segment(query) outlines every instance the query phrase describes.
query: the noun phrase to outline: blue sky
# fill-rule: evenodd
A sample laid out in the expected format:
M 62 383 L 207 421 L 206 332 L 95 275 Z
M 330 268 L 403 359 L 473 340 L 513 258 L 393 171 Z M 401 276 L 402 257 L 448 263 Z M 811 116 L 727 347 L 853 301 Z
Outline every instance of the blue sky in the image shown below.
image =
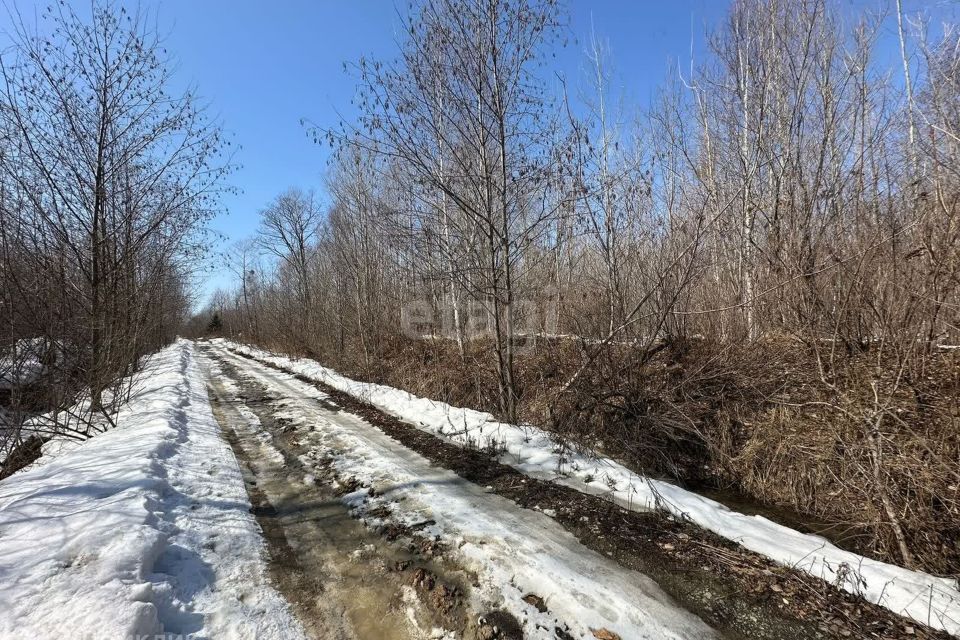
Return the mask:
M 226 197 L 227 214 L 214 221 L 214 229 L 234 240 L 255 233 L 258 209 L 288 186 L 321 187 L 329 149 L 310 140 L 300 122 L 301 117 L 325 126 L 349 116 L 356 82 L 343 69 L 343 63 L 365 56 L 376 58 L 392 57 L 397 50 L 398 13 L 394 3 L 371 0 L 340 1 L 232 2 L 225 0 L 166 0 L 158 5 L 159 20 L 170 25 L 169 47 L 180 58 L 182 75 L 191 78 L 216 110 L 241 148 L 236 159 L 242 166 L 230 179 L 242 193 Z M 584 40 L 589 37 L 591 17 L 597 34 L 609 40 L 617 68 L 631 71 L 619 75 L 636 99 L 645 101 L 655 85 L 663 79 L 668 58 L 688 54 L 692 24 L 697 34 L 703 34 L 705 22 L 715 22 L 726 10 L 726 0 L 679 0 L 668 2 L 577 2 L 571 4 L 570 37 Z M 582 66 L 582 45 L 572 44 L 558 55 L 557 65 L 571 78 Z M 203 287 L 207 292 L 230 281 L 227 275 L 212 274 Z
M 321 125 L 332 125 L 342 116 L 349 117 L 355 81 L 343 71 L 343 64 L 365 55 L 376 58 L 391 57 L 397 49 L 397 8 L 393 2 L 369 0 L 290 0 L 269 2 L 248 0 L 140 0 L 140 9 L 154 12 L 160 31 L 167 34 L 166 46 L 178 60 L 177 81 L 194 84 L 239 147 L 235 160 L 240 166 L 229 181 L 239 191 L 224 198 L 224 213 L 213 222 L 213 230 L 222 236 L 217 245 L 223 247 L 255 233 L 258 211 L 275 195 L 289 186 L 321 189 L 328 149 L 311 142 L 299 120 L 306 119 Z M 617 77 L 629 101 L 644 106 L 665 76 L 671 59 L 688 63 L 692 37 L 695 57 L 703 52 L 705 31 L 716 26 L 727 12 L 728 0 L 568 0 L 570 45 L 559 53 L 554 67 L 574 85 L 583 66 L 583 50 L 592 26 L 598 36 L 609 43 Z M 905 0 L 906 11 L 935 7 L 955 14 L 958 2 L 947 0 Z M 223 267 L 208 276 L 202 286 L 204 296 L 217 287 L 230 284 Z M 838 0 L 842 5 L 878 8 L 889 4 L 884 0 Z M 35 8 L 32 2 L 15 2 L 28 21 Z M 90 0 L 72 0 L 80 14 L 89 12 Z M 10 21 L 3 14 L 0 23 L 5 31 Z

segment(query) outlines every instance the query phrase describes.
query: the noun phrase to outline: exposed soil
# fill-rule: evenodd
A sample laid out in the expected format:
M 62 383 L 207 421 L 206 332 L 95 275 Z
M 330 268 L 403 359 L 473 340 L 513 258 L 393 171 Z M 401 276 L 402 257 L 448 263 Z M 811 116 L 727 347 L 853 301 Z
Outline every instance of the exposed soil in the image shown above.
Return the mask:
M 0 480 L 1 480 L 28 466 L 41 457 L 42 453 L 42 446 L 47 440 L 35 435 L 31 435 L 25 440 L 16 446 L 5 460 L 0 463 Z
M 554 483 L 530 478 L 496 461 L 488 451 L 461 448 L 416 428 L 360 400 L 294 372 L 233 350 L 234 354 L 288 374 L 323 391 L 343 410 L 357 415 L 407 447 L 464 478 L 528 508 L 552 509 L 558 521 L 587 547 L 611 557 L 621 565 L 642 572 L 657 581 L 665 591 L 728 638 L 949 638 L 947 634 L 925 628 L 803 573 L 780 566 L 725 539 L 664 514 L 628 511 L 596 496 L 587 495 Z
M 338 498 L 345 493 L 362 488 L 355 480 L 338 478 L 330 467 L 324 474 L 305 467 L 300 457 L 307 451 L 294 430 L 277 417 L 273 399 L 261 385 L 237 373 L 228 362 L 219 364 L 239 390 L 231 391 L 212 378 L 211 400 L 217 417 L 242 466 L 251 502 L 269 548 L 271 577 L 280 592 L 290 601 L 310 634 L 317 638 L 376 638 L 386 640 L 433 637 L 434 630 L 441 629 L 463 638 L 522 638 L 508 633 L 512 620 L 499 612 L 478 615 L 469 611 L 470 576 L 442 559 L 438 542 L 420 537 L 410 527 L 367 529 Z M 260 422 L 256 425 L 239 411 L 240 406 L 251 411 Z
M 322 484 L 304 484 L 304 472 L 288 442 L 272 442 L 283 459 L 273 461 L 253 429 L 240 425 L 246 418 L 229 410 L 229 402 L 220 391 L 210 394 L 215 413 L 241 464 L 254 513 L 262 529 L 269 549 L 271 577 L 280 592 L 288 599 L 311 636 L 318 638 L 381 638 L 388 640 L 424 637 L 416 632 L 407 616 L 407 610 L 415 605 L 417 623 L 428 629 L 436 627 L 458 632 L 467 624 L 461 590 L 451 585 L 448 590 L 450 596 L 441 602 L 421 596 L 413 604 L 403 588 L 414 583 L 413 573 L 419 570 L 435 576 L 435 571 L 399 545 L 385 544 L 354 519 L 332 490 Z M 252 409 L 268 399 L 243 385 L 244 395 L 234 400 Z M 262 422 L 269 419 L 269 411 L 256 411 Z M 278 432 L 264 423 L 264 427 L 276 436 Z M 435 585 L 443 582 L 433 577 Z

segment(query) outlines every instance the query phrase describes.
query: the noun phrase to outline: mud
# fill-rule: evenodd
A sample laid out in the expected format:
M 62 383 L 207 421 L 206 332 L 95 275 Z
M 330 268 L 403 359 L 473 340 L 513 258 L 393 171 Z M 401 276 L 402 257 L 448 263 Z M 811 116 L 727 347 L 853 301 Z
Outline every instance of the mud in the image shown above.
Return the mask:
M 463 575 L 452 574 L 401 542 L 369 530 L 352 516 L 334 489 L 320 479 L 311 480 L 299 459 L 304 450 L 293 432 L 274 419 L 271 399 L 259 386 L 236 375 L 233 385 L 223 385 L 221 376 L 210 375 L 210 395 L 215 415 L 241 466 L 254 513 L 267 541 L 271 579 L 291 604 L 310 635 L 316 638 L 379 638 L 386 640 L 435 637 L 442 630 L 462 638 L 474 624 L 470 619 Z

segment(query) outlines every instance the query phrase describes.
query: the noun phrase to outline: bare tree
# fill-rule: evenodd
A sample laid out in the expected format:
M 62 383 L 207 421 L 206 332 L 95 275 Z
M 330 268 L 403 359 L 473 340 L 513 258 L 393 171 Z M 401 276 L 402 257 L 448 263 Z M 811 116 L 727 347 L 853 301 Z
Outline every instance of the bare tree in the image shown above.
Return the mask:
M 441 0 L 432 0 L 419 6 L 405 25 L 408 37 L 400 62 L 395 65 L 361 62 L 359 67 L 363 113 L 359 132 L 333 135 L 345 144 L 360 144 L 403 161 L 406 170 L 418 182 L 442 194 L 443 203 L 424 212 L 431 216 L 441 213 L 442 221 L 430 221 L 429 228 L 440 228 L 446 240 L 436 245 L 441 251 L 454 245 L 451 236 L 476 243 L 478 268 L 459 269 L 453 275 L 475 299 L 488 305 L 503 413 L 516 418 L 516 387 L 514 379 L 514 336 L 516 283 L 522 248 L 541 233 L 552 212 L 541 188 L 550 167 L 546 164 L 551 138 L 544 116 L 545 95 L 533 72 L 542 52 L 542 45 L 551 38 L 559 17 L 554 2 L 534 3 L 523 0 L 490 0 L 468 5 Z
M 289 189 L 279 196 L 261 212 L 261 224 L 258 237 L 261 248 L 279 258 L 281 268 L 289 271 L 302 314 L 294 316 L 303 319 L 297 323 L 296 331 L 302 341 L 312 326 L 311 319 L 313 304 L 310 272 L 314 247 L 321 220 L 321 211 L 317 205 L 314 192 L 304 192 L 298 189 Z
M 89 396 L 89 410 L 109 418 L 105 394 L 121 377 L 134 372 L 139 357 L 171 339 L 185 310 L 184 280 L 190 268 L 185 257 L 198 251 L 203 241 L 198 232 L 214 210 L 228 164 L 220 155 L 224 145 L 219 129 L 211 123 L 191 90 L 179 95 L 170 91 L 171 67 L 146 17 L 96 2 L 87 21 L 62 2 L 47 7 L 42 19 L 51 26 L 45 34 L 18 20 L 12 50 L 3 56 L 0 119 L 4 140 L 0 177 L 4 186 L 2 238 L 8 285 L 25 320 L 12 333 L 12 338 L 42 336 L 55 342 L 62 353 L 64 376 L 81 380 Z M 110 399 L 118 402 L 124 394 L 114 387 Z M 72 405 L 74 388 L 69 392 L 61 402 Z

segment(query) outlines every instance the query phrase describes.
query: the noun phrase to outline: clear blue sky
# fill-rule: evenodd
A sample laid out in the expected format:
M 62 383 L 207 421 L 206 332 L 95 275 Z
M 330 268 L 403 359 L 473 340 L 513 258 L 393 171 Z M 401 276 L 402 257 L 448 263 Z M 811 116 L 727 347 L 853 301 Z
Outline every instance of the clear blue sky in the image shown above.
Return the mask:
M 379 58 L 392 56 L 396 50 L 397 10 L 393 2 L 369 0 L 290 0 L 273 2 L 246 0 L 141 0 L 140 8 L 154 13 L 169 50 L 179 61 L 177 80 L 194 83 L 240 148 L 235 158 L 240 167 L 229 180 L 240 192 L 224 198 L 225 213 L 215 220 L 212 228 L 226 238 L 219 242 L 221 248 L 255 233 L 258 210 L 280 191 L 291 186 L 320 189 L 328 150 L 311 142 L 299 121 L 304 118 L 324 126 L 336 123 L 339 113 L 349 116 L 355 81 L 343 71 L 343 62 L 355 61 L 362 55 Z M 688 61 L 692 37 L 695 57 L 704 49 L 704 33 L 718 24 L 726 12 L 729 0 L 569 0 L 571 44 L 557 55 L 556 68 L 574 84 L 583 65 L 583 50 L 591 29 L 608 42 L 619 81 L 630 101 L 646 106 L 655 88 L 663 82 L 670 60 Z M 956 0 L 905 0 L 908 13 L 925 7 L 956 14 Z M 230 282 L 222 268 L 220 274 L 211 274 L 203 287 L 205 294 Z M 844 5 L 878 8 L 892 4 L 890 0 L 838 0 Z M 21 0 L 13 2 L 29 21 L 35 4 Z M 71 0 L 80 14 L 89 13 L 90 0 Z M 0 23 L 5 31 L 9 25 L 5 11 Z M 122 3 L 135 8 L 135 1 Z
M 228 213 L 215 221 L 213 228 L 233 239 L 249 236 L 256 230 L 258 210 L 287 186 L 321 187 L 328 149 L 312 142 L 299 122 L 302 117 L 321 125 L 330 125 L 349 115 L 356 82 L 343 70 L 343 63 L 359 59 L 363 55 L 375 58 L 391 57 L 397 52 L 398 3 L 370 0 L 255 2 L 220 0 L 166 0 L 158 4 L 161 23 L 171 23 L 170 49 L 179 56 L 183 75 L 192 78 L 221 115 L 224 124 L 242 147 L 236 159 L 243 165 L 231 178 L 242 192 L 226 199 Z M 695 34 L 703 34 L 705 22 L 714 22 L 726 11 L 727 0 L 685 0 L 648 2 L 636 1 L 571 3 L 570 36 L 584 40 L 589 36 L 591 14 L 596 32 L 609 40 L 617 69 L 631 71 L 620 75 L 634 97 L 644 101 L 652 88 L 663 79 L 668 58 L 688 54 L 692 23 Z M 569 77 L 581 67 L 582 45 L 571 44 L 556 62 Z M 207 279 L 206 292 L 230 282 L 225 274 Z

